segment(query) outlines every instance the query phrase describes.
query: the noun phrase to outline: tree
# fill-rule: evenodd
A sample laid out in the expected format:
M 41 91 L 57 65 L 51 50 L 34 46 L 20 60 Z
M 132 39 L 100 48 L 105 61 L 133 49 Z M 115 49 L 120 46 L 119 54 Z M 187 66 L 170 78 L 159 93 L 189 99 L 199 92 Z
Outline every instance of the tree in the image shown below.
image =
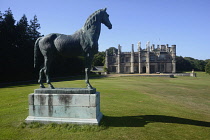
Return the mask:
M 4 18 L 3 17 L 3 12 L 2 14 L 0 10 L 0 41 L 2 45 L 3 40 L 2 36 L 3 38 L 3 22 Z M 2 46 L 1 44 L 0 48 L 0 50 Z
M 27 18 L 25 14 L 21 17 L 21 19 L 17 22 L 16 27 L 16 29 L 18 37 L 17 38 L 17 42 L 16 44 L 18 48 L 19 59 L 19 71 L 26 72 L 24 73 L 29 73 L 29 71 L 32 71 L 33 67 L 33 57 L 34 43 L 33 38 L 30 38 L 29 30 L 29 26 Z
M 5 47 L 15 47 L 16 32 L 15 29 L 15 20 L 13 16 L 12 11 L 10 9 L 9 7 L 8 11 L 7 9 L 3 15 L 4 17 L 2 22 L 1 23 L 1 33 L 0 38 L 1 38 L 3 42 L 1 42 L 1 45 Z
M 209 60 L 205 67 L 205 72 L 208 74 L 210 74 L 210 62 Z
M 201 71 L 205 71 L 205 65 L 207 64 L 206 61 L 202 60 L 195 59 L 194 62 L 195 69 Z
M 110 55 L 117 54 L 118 50 L 118 49 L 114 47 L 111 47 L 105 51 L 108 51 L 108 55 Z
M 41 28 L 39 23 L 38 22 L 37 16 L 35 15 L 33 20 L 30 20 L 29 30 L 29 34 L 31 38 L 33 41 L 33 42 L 37 41 L 35 40 L 41 36 L 41 33 L 37 31 Z
M 9 9 L 5 11 L 5 13 L 1 15 L 1 25 L 0 30 L 1 28 L 0 36 L 1 46 L 0 44 L 1 52 L 1 57 L 6 59 L 6 61 L 4 61 L 4 65 L 8 63 L 8 66 L 11 61 L 15 61 L 14 54 L 15 56 L 16 39 L 17 35 L 16 34 L 15 20 L 13 16 L 12 12 L 9 7 Z
M 181 56 L 177 56 L 176 59 L 176 63 L 177 71 L 191 71 L 193 69 L 197 71 L 205 71 L 205 66 L 207 63 L 207 61 L 195 59 L 191 57 L 184 57 L 184 58 Z
M 98 53 L 94 55 L 93 64 L 93 66 L 104 66 L 105 58 L 105 52 L 98 52 Z
M 104 66 L 105 61 L 105 57 L 106 53 L 102 51 L 103 52 L 98 52 L 98 53 L 94 55 L 93 64 L 93 66 Z M 105 51 L 109 52 L 108 53 L 108 55 L 118 54 L 117 53 L 118 51 L 119 50 L 114 47 L 111 47 Z
M 18 35 L 17 46 L 22 48 L 26 48 L 29 44 L 30 39 L 29 32 L 29 27 L 26 15 L 24 14 L 21 19 L 17 22 L 16 29 Z
M 2 14 L 0 10 L 0 26 L 1 27 L 3 20 L 3 12 Z M 0 28 L 0 33 L 1 31 L 1 29 L 3 28 Z
M 10 8 L 9 9 L 5 11 L 5 13 L 0 12 L 0 43 L 1 41 L 0 50 L 0 67 L 1 65 L 0 72 L 0 82 L 5 82 L 23 80 L 27 80 L 32 79 L 33 75 L 33 48 L 35 40 L 40 36 L 38 29 L 40 29 L 40 25 L 36 16 L 34 16 L 34 18 L 30 23 L 30 29 L 29 26 L 28 21 L 26 15 L 23 15 L 21 19 L 16 23 L 16 21 L 13 16 L 13 14 Z
M 205 71 L 205 69 L 206 61 L 202 60 L 195 59 L 191 57 L 184 57 L 184 59 L 188 61 L 191 65 L 192 69 L 196 70 L 197 71 Z
M 176 56 L 176 69 L 178 72 L 187 71 L 191 71 L 193 68 L 190 62 L 181 56 Z

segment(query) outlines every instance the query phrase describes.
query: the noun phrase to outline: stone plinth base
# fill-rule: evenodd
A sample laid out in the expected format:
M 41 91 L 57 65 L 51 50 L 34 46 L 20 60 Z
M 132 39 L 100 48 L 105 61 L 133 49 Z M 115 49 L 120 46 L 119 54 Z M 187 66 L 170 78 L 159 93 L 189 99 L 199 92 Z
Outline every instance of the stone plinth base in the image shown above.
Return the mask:
M 29 95 L 29 115 L 26 119 L 26 122 L 31 122 L 52 123 L 66 123 L 87 124 L 99 124 L 100 121 L 103 115 L 100 111 L 100 92 L 96 92 L 96 90 L 94 89 L 85 89 L 77 88 L 79 89 L 73 88 L 67 88 L 63 89 L 36 89 L 34 93 L 30 94 Z

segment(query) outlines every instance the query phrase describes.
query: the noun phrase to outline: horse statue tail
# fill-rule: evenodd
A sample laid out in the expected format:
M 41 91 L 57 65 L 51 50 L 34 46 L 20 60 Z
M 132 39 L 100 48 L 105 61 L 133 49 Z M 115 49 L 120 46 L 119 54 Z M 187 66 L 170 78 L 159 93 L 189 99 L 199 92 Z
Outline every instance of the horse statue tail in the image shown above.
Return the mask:
M 41 38 L 42 40 L 42 37 L 39 37 L 36 41 L 34 47 L 34 68 L 36 68 L 38 64 L 38 59 L 41 54 L 41 52 L 39 46 L 39 42 Z

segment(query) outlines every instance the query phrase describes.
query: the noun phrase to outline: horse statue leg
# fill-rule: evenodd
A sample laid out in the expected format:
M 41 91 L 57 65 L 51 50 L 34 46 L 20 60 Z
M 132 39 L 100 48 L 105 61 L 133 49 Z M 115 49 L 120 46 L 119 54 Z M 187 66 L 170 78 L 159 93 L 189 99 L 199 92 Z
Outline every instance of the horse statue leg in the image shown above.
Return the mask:
M 85 81 L 88 89 L 92 89 L 93 88 L 90 83 L 89 81 L 89 77 L 91 66 L 92 61 L 93 57 L 88 53 L 86 56 L 86 60 L 85 58 L 86 62 L 85 73 Z
M 85 77 L 85 81 L 88 89 L 92 89 L 93 87 L 91 85 L 89 81 L 89 78 L 90 68 L 85 68 L 85 75 L 86 73 Z
M 46 81 L 49 86 L 49 88 L 54 89 L 54 87 L 51 83 L 49 73 L 50 65 L 52 61 L 52 58 L 45 56 L 44 59 L 45 59 L 44 62 L 45 60 L 44 65 L 44 72 L 46 77 Z
M 42 77 L 44 73 L 44 67 L 42 68 L 41 69 L 39 73 L 39 77 L 38 82 L 40 84 L 40 88 L 45 88 L 44 83 L 43 85 Z

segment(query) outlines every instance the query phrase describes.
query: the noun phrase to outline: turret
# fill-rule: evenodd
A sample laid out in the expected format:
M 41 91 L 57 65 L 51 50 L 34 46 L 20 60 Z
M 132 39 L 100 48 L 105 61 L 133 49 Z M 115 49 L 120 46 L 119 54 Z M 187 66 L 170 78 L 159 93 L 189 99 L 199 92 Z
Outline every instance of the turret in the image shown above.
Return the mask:
M 165 45 L 161 45 L 161 51 L 165 51 L 164 52 L 166 51 L 166 46 Z
M 134 44 L 132 44 L 132 51 L 130 52 L 134 53 Z
M 154 51 L 155 47 L 154 43 L 153 45 L 152 43 L 151 50 L 152 51 Z
M 119 43 L 118 48 L 117 61 L 117 66 L 118 64 L 117 69 L 117 73 L 120 73 L 120 69 L 121 65 L 120 66 L 121 62 L 120 60 L 121 56 L 121 47 Z
M 106 50 L 105 62 L 105 66 L 108 70 L 108 50 Z
M 146 48 L 149 53 L 150 51 L 150 41 L 148 41 L 146 45 Z
M 172 53 L 175 53 L 176 55 L 176 45 L 172 45 Z
M 172 48 L 172 73 L 176 73 L 176 45 L 172 45 L 171 50 Z
M 147 49 L 146 60 L 147 64 L 146 69 L 146 73 L 148 73 L 149 75 L 150 71 L 150 42 L 148 40 L 147 45 Z
M 160 48 L 158 44 L 157 46 L 157 50 L 160 50 Z
M 121 54 L 121 47 L 119 43 L 118 48 L 118 54 Z
M 116 55 L 115 49 L 113 47 L 113 55 Z
M 166 52 L 170 52 L 169 46 L 170 45 L 166 44 Z
M 141 42 L 139 41 L 137 45 L 138 45 L 138 51 L 141 51 Z
M 138 55 L 139 69 L 139 73 L 141 73 L 141 42 L 139 40 L 138 45 Z
M 133 73 L 134 73 L 134 44 L 132 44 L 131 57 L 131 67 L 130 72 Z

